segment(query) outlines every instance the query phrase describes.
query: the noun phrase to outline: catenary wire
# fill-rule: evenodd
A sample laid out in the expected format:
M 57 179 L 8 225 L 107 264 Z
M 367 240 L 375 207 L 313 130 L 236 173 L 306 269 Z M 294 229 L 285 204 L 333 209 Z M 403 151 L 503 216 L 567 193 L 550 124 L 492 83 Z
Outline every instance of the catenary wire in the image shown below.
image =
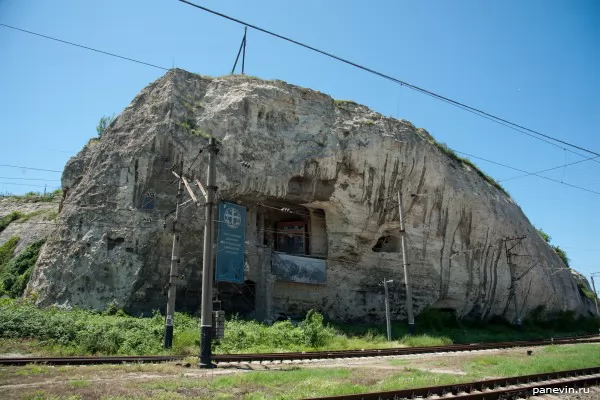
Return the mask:
M 178 0 L 181 2 L 202 10 L 256 30 L 321 54 L 370 73 L 391 81 L 411 89 L 446 102 L 459 107 L 463 109 L 467 109 L 477 114 L 491 119 L 496 122 L 500 122 L 531 133 L 580 150 L 599 156 L 600 154 L 596 152 L 567 142 L 542 133 L 525 127 L 471 106 L 465 104 L 401 80 L 348 60 L 335 55 L 273 32 L 224 14 L 199 5 L 186 0 Z
M 67 41 L 49 36 L 34 32 L 8 25 L 0 22 L 0 26 L 1 26 L 33 35 L 62 43 L 81 48 L 103 54 L 118 58 L 137 63 L 148 66 L 167 71 L 170 69 L 166 68 L 149 63 L 130 58 L 86 46 Z
M 18 166 L 12 165 L 0 164 L 0 167 L 18 168 L 20 169 L 35 170 L 40 171 L 51 172 L 62 173 L 63 171 L 56 170 L 44 169 L 29 167 Z
M 574 185 L 568 183 L 562 182 L 558 180 L 543 176 L 536 173 L 531 173 L 527 171 L 494 161 L 469 154 L 463 152 L 455 151 L 458 153 L 477 159 L 494 164 L 521 172 L 531 175 L 534 175 L 543 179 L 569 186 L 575 188 L 596 194 L 600 194 L 600 192 Z

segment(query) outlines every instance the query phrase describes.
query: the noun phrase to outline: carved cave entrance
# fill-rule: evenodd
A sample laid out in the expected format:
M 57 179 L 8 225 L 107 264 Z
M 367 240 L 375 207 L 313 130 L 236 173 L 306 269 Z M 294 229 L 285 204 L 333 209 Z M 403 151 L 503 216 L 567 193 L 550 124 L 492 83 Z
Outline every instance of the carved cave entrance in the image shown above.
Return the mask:
M 296 205 L 288 205 L 281 203 L 269 203 L 269 205 L 261 205 L 257 221 L 257 242 L 272 249 L 273 251 L 290 255 L 323 258 L 327 257 L 327 240 L 325 214 L 323 210 Z

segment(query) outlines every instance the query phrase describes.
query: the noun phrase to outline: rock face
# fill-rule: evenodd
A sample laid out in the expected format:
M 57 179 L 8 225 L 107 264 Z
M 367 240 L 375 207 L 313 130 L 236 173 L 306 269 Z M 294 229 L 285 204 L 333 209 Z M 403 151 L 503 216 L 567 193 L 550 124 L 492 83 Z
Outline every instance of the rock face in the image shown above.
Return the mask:
M 30 244 L 51 234 L 55 228 L 54 219 L 58 211 L 58 206 L 57 201 L 39 202 L 34 202 L 25 198 L 16 198 L 6 197 L 0 199 L 0 219 L 14 212 L 20 213 L 21 217 L 8 225 L 5 229 L 0 232 L 0 247 L 11 238 L 16 237 L 20 238 L 13 254 L 17 255 Z
M 325 94 L 276 81 L 267 81 L 238 76 L 212 79 L 175 69 L 145 88 L 108 128 L 100 141 L 90 143 L 66 165 L 62 181 L 65 200 L 59 216 L 60 226 L 44 247 L 28 289 L 37 293 L 40 303 L 102 308 L 114 300 L 128 311 L 138 313 L 165 308 L 172 242 L 172 215 L 164 219 L 175 207 L 176 183 L 170 169 L 182 160 L 189 179 L 205 182 L 206 156 L 198 152 L 206 147 L 209 133 L 220 141 L 216 175 L 221 198 L 247 207 L 245 284 L 218 283 L 219 297 L 225 310 L 237 310 L 266 320 L 279 311 L 294 316 L 315 307 L 334 320 L 380 320 L 384 317 L 382 278 L 395 279 L 390 288 L 392 317 L 398 319 L 406 317 L 396 192 L 402 191 L 407 239 L 407 254 L 416 313 L 429 306 L 454 310 L 458 315 L 485 319 L 497 315 L 514 318 L 514 306 L 510 296 L 511 272 L 506 259 L 504 238 L 526 236 L 512 251 L 522 256 L 514 257 L 513 276 L 522 276 L 517 283 L 517 304 L 522 315 L 542 305 L 548 311 L 571 310 L 582 316 L 596 312 L 593 303 L 579 292 L 576 281 L 513 200 L 468 165 L 442 151 L 429 134 L 407 122 L 388 118 L 355 103 L 335 101 Z M 204 209 L 188 202 L 180 214 L 182 284 L 178 286 L 177 309 L 195 312 L 200 305 Z M 293 268 L 320 270 L 309 279 Z

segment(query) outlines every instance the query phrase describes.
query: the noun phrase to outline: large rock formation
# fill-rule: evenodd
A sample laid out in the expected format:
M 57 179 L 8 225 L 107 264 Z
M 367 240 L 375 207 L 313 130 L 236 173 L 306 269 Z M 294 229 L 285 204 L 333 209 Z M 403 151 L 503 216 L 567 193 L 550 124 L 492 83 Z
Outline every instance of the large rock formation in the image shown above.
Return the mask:
M 403 192 L 408 256 L 416 312 L 429 306 L 455 310 L 458 315 L 485 318 L 497 315 L 513 318 L 515 312 L 509 294 L 511 275 L 506 259 L 504 238 L 527 236 L 514 250 L 514 276 L 523 275 L 517 286 L 518 308 L 524 313 L 541 306 L 550 311 L 571 310 L 583 316 L 595 312 L 592 302 L 580 293 L 575 279 L 510 197 L 468 163 L 462 162 L 439 146 L 427 132 L 407 122 L 388 118 L 352 102 L 339 102 L 324 94 L 277 81 L 266 81 L 239 76 L 212 79 L 175 69 L 145 88 L 110 126 L 100 141 L 92 142 L 67 164 L 62 181 L 65 199 L 59 218 L 60 226 L 44 247 L 28 289 L 37 293 L 40 303 L 102 308 L 113 300 L 132 313 L 164 308 L 171 253 L 171 217 L 163 217 L 174 209 L 176 189 L 170 168 L 181 160 L 191 180 L 205 181 L 206 152 L 197 157 L 211 133 L 220 143 L 217 179 L 221 198 L 247 206 L 245 285 L 219 283 L 220 295 L 226 309 L 255 313 L 262 320 L 276 313 L 299 314 L 315 307 L 335 320 L 380 319 L 383 315 L 383 291 L 378 283 L 385 277 L 396 280 L 390 291 L 393 318 L 406 317 L 398 222 L 397 191 Z M 181 273 L 184 283 L 178 287 L 177 308 L 194 312 L 200 304 L 204 210 L 190 202 L 181 210 Z M 300 246 L 307 257 L 289 256 L 272 250 L 295 253 L 285 246 L 294 236 L 284 232 L 293 221 L 306 230 L 308 238 Z M 310 256 L 315 268 L 326 268 L 310 279 L 289 268 L 313 268 L 302 265 Z M 239 161 L 251 163 L 248 169 Z

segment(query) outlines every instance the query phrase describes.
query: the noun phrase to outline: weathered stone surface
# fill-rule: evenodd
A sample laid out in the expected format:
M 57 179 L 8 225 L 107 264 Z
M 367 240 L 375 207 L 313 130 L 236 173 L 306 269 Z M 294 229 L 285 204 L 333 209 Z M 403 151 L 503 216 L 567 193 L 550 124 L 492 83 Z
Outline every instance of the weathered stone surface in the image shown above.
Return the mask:
M 405 121 L 393 120 L 352 102 L 339 102 L 324 94 L 277 81 L 264 81 L 246 77 L 206 78 L 180 70 L 173 70 L 144 89 L 108 128 L 100 142 L 90 144 L 68 163 L 62 178 L 67 203 L 61 210 L 58 230 L 44 247 L 28 290 L 36 290 L 41 303 L 103 308 L 113 300 L 130 311 L 143 312 L 164 308 L 171 249 L 170 221 L 164 229 L 164 215 L 174 210 L 176 186 L 170 168 L 183 159 L 186 171 L 207 143 L 205 136 L 212 133 L 220 142 L 218 181 L 220 197 L 248 206 L 246 276 L 255 286 L 246 292 L 249 305 L 262 320 L 277 311 L 293 314 L 317 308 L 336 320 L 383 318 L 383 290 L 378 284 L 384 277 L 395 279 L 390 291 L 393 318 L 406 317 L 395 192 L 403 191 L 410 268 L 416 312 L 430 306 L 453 309 L 460 315 L 484 318 L 499 314 L 512 319 L 514 311 L 509 299 L 510 274 L 504 251 L 503 237 L 528 236 L 515 250 L 526 257 L 515 257 L 517 275 L 523 273 L 536 260 L 540 263 L 518 282 L 518 303 L 524 314 L 540 305 L 550 311 L 571 310 L 583 315 L 595 311 L 590 300 L 580 295 L 576 282 L 557 255 L 547 245 L 512 199 L 482 178 L 475 170 L 438 150 L 428 133 Z M 311 228 L 311 253 L 327 257 L 327 281 L 325 286 L 276 281 L 269 270 L 270 250 L 268 205 L 306 209 Z M 191 204 L 182 209 L 181 271 L 185 284 L 178 288 L 177 308 L 195 311 L 199 305 L 202 262 L 203 209 Z M 206 157 L 202 153 L 187 175 L 205 181 Z M 239 160 L 250 162 L 251 168 L 240 166 Z
M 0 234 L 0 246 L 13 237 L 16 236 L 20 238 L 14 253 L 18 254 L 30 244 L 38 240 L 49 236 L 55 228 L 54 222 L 54 218 L 58 210 L 58 204 L 54 202 L 25 202 L 23 199 L 7 197 L 8 198 L 0 198 L 0 219 L 14 211 L 20 212 L 26 216 L 26 221 L 18 220 L 11 222 Z

